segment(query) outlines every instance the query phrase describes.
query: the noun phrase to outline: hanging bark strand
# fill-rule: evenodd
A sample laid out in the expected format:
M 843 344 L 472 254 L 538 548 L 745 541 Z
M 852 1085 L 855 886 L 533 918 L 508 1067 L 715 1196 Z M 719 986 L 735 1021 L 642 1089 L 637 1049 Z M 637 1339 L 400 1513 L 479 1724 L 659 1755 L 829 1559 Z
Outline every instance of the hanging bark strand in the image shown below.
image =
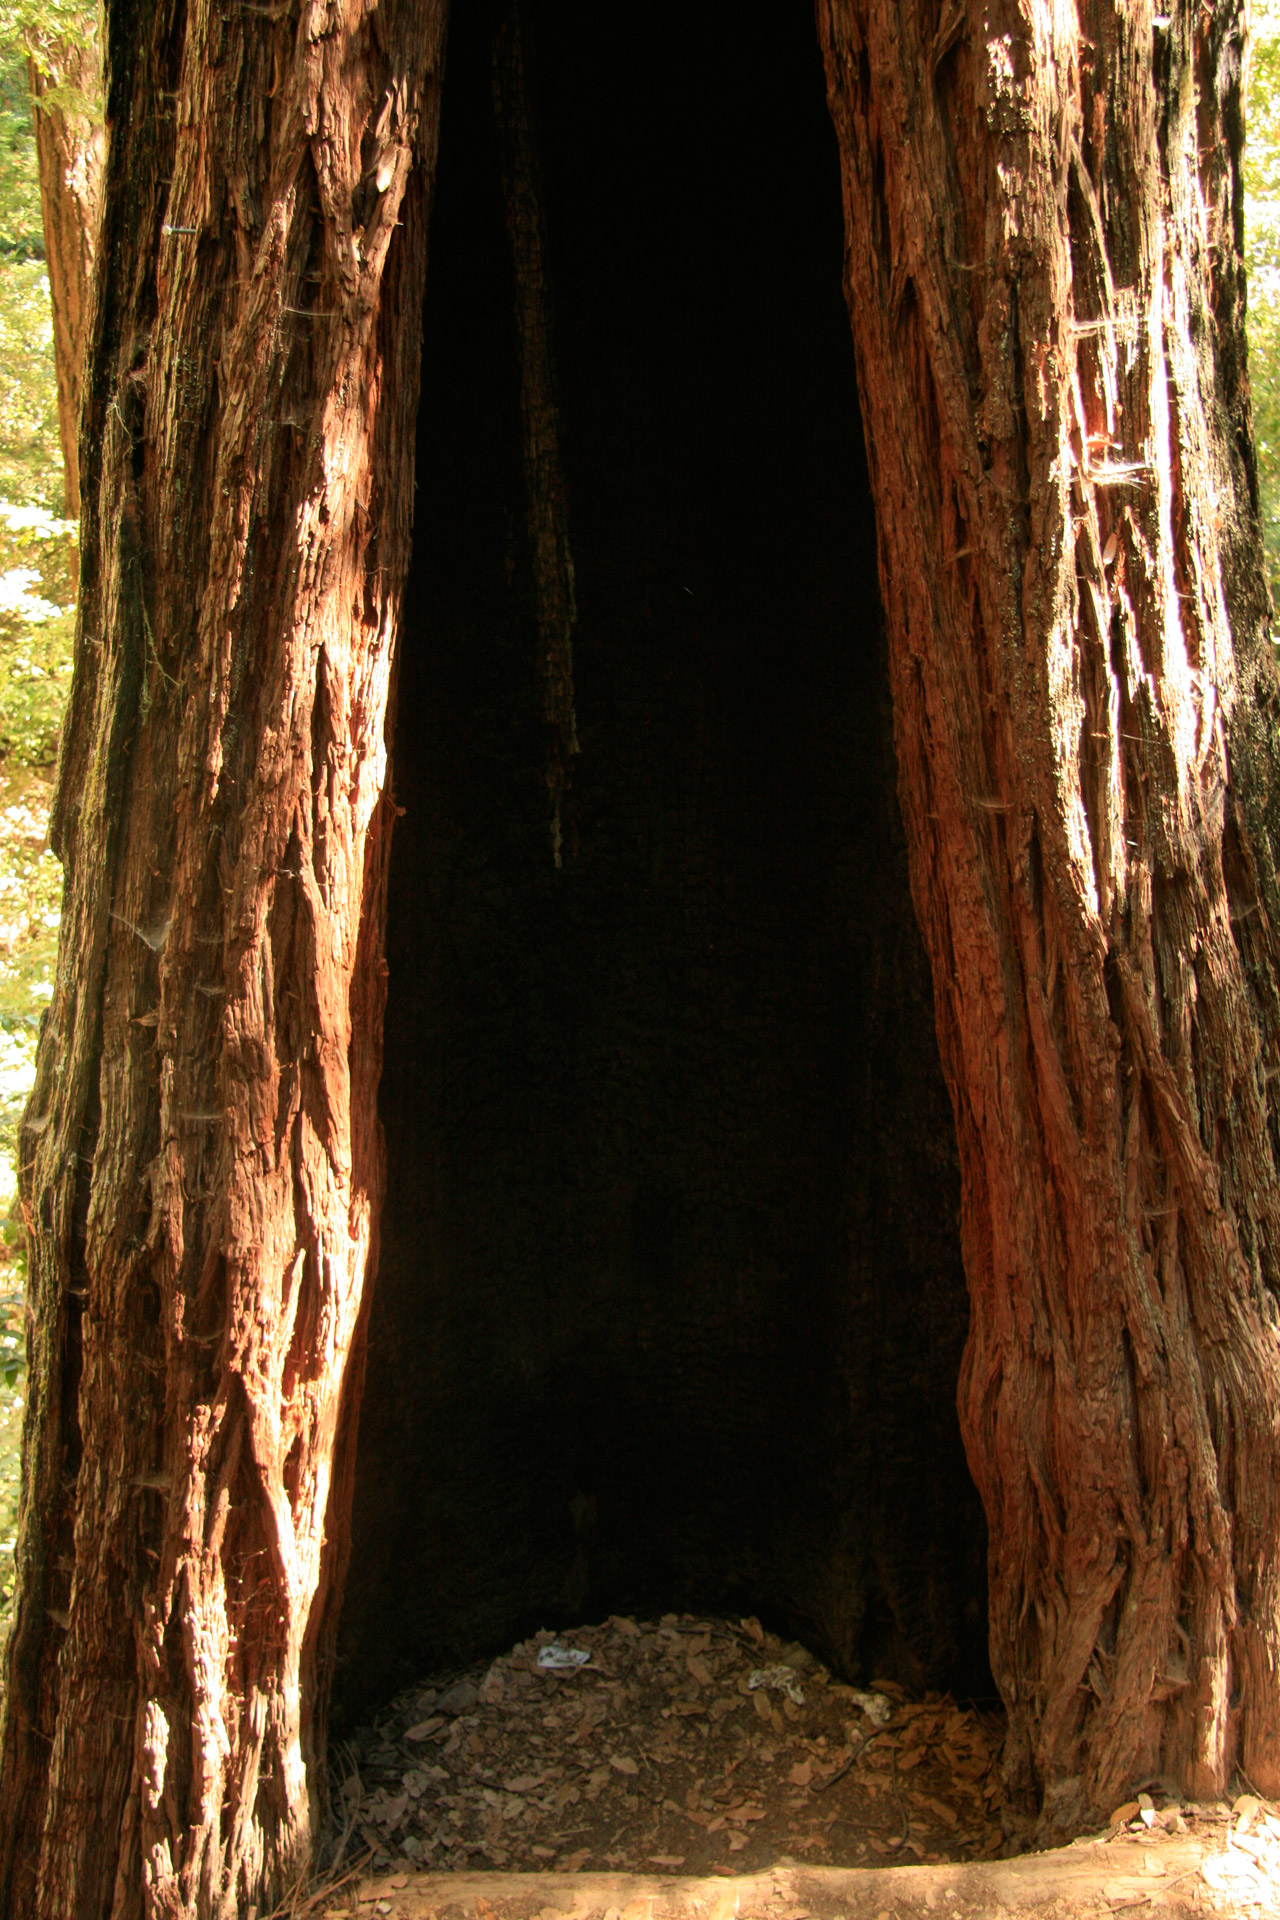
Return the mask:
M 30 37 L 29 79 L 33 105 L 44 236 L 52 312 L 60 442 L 64 466 L 64 510 L 68 518 L 80 517 L 79 431 L 82 378 L 90 320 L 90 304 L 100 216 L 105 134 L 100 115 L 101 63 L 95 14 L 77 19 L 75 39 Z
M 389 822 L 384 723 L 398 604 L 409 555 L 419 316 L 443 40 L 444 0 L 308 0 L 297 13 L 189 0 L 122 1 L 109 24 L 108 164 L 98 336 L 88 372 L 83 569 L 75 678 L 53 827 L 67 875 L 59 969 L 20 1147 L 34 1310 L 16 1599 L 0 1757 L 0 1915 L 228 1916 L 267 1908 L 308 1861 L 321 1784 L 328 1638 L 345 1545 L 365 1280 L 376 1230 L 382 1160 L 376 1113 L 383 989 L 382 932 Z
M 504 192 L 515 296 L 528 519 L 541 645 L 542 712 L 554 735 L 548 778 L 552 807 L 552 846 L 555 866 L 562 863 L 562 817 L 573 757 L 578 753 L 573 677 L 572 634 L 576 618 L 573 563 L 569 539 L 567 495 L 560 454 L 560 423 L 553 363 L 544 215 L 528 77 L 523 14 L 518 2 L 506 8 L 493 34 L 494 103 L 500 138 Z
M 973 1314 L 959 1401 L 969 1457 L 990 1521 L 992 1664 L 1010 1715 L 1005 1775 L 1015 1802 L 1050 1829 L 1109 1812 L 1136 1780 L 1169 1772 L 1198 1794 L 1222 1792 L 1238 1761 L 1259 1790 L 1280 1789 L 1280 1445 L 1277 1440 L 1280 1202 L 1268 1089 L 1280 1060 L 1273 863 L 1268 831 L 1274 704 L 1242 364 L 1240 7 L 1178 0 L 1167 19 L 1128 2 L 818 0 L 819 23 L 844 170 L 849 295 L 878 522 L 904 811 L 964 1169 L 963 1235 Z

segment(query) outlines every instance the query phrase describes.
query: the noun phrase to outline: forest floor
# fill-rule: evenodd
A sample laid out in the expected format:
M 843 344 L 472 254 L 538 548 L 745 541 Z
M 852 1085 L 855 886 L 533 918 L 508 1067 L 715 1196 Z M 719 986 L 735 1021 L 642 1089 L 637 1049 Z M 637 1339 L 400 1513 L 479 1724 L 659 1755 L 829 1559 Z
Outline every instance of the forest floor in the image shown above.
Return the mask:
M 1001 1860 L 867 1868 L 821 1868 L 787 1861 L 757 1873 L 708 1876 L 603 1874 L 401 1873 L 352 1879 L 334 1894 L 289 1907 L 289 1916 L 326 1916 L 326 1920 L 539 1920 L 942 1920 L 987 1920 L 996 1915 L 1023 1920 L 1091 1920 L 1114 1914 L 1162 1920 L 1240 1920 L 1280 1912 L 1280 1881 L 1257 1867 L 1247 1832 L 1239 1837 L 1225 1812 L 1217 1827 L 1180 1838 L 1094 1836 L 1060 1849 Z
M 822 1862 L 882 1857 L 990 1857 L 1001 1848 L 996 1767 L 1002 1731 L 1000 1720 L 932 1696 L 914 1703 L 888 1682 L 863 1693 L 838 1683 L 804 1650 L 763 1632 L 758 1623 L 668 1615 L 653 1625 L 621 1619 L 526 1641 L 484 1669 L 404 1693 L 335 1756 L 346 1826 L 387 1865 L 491 1866 L 521 1872 L 547 1867 L 704 1872 L 756 1869 L 787 1853 Z M 577 1670 L 558 1670 L 555 1663 L 581 1659 Z
M 765 1920 L 867 1920 L 937 1911 L 966 1914 L 1011 1910 L 1079 1915 L 1130 1909 L 1280 1913 L 1280 1813 L 1251 1795 L 1229 1807 L 1190 1805 L 1154 1790 L 1116 1810 L 1108 1832 L 1054 1852 L 1009 1859 L 999 1809 L 1000 1717 L 935 1696 L 913 1701 L 887 1681 L 861 1691 L 836 1682 L 804 1649 L 762 1632 L 758 1623 L 668 1615 L 655 1624 L 624 1619 L 532 1638 L 489 1665 L 408 1690 L 335 1752 L 337 1847 L 346 1867 L 291 1912 L 414 1920 L 725 1920 L 757 1913 Z

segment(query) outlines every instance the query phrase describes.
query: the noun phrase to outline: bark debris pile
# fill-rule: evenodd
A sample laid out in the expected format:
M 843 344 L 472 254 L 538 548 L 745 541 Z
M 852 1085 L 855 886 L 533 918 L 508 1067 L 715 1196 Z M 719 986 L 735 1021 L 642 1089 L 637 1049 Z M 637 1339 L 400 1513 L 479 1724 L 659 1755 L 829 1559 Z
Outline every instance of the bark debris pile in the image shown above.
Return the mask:
M 1242 1908 L 1259 1908 L 1275 1912 L 1280 1884 L 1280 1808 L 1247 1793 L 1236 1799 L 1228 1817 L 1223 1809 L 1193 1809 L 1193 1830 L 1207 1834 L 1215 1824 L 1225 1845 L 1204 1857 L 1198 1875 L 1210 1891 L 1211 1905 L 1228 1912 L 1238 1912 Z
M 749 1872 L 793 1856 L 810 1864 L 874 1864 L 993 1857 L 1002 1845 L 997 1767 L 1002 1721 L 935 1696 L 911 1703 L 889 1682 L 868 1693 L 840 1684 L 803 1648 L 763 1632 L 758 1623 L 669 1615 L 649 1625 L 614 1616 L 602 1625 L 536 1635 L 487 1667 L 405 1692 L 339 1751 L 335 1810 L 343 1817 L 349 1850 L 373 1849 L 375 1870 L 410 1862 L 416 1867 L 643 1871 L 676 1873 Z M 545 1664 L 576 1652 L 589 1657 L 573 1671 Z

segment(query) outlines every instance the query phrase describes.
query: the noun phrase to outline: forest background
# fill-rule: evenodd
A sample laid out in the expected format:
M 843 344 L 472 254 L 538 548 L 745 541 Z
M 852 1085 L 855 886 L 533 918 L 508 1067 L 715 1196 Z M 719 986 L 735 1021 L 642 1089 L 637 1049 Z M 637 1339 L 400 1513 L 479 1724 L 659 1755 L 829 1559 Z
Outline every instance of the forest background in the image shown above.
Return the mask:
M 78 560 L 78 525 L 62 517 L 63 488 L 51 319 L 32 109 L 31 52 L 85 19 L 57 0 L 0 0 L 0 1640 L 6 1629 L 12 1593 L 25 1367 L 24 1238 L 16 1198 L 16 1130 L 32 1079 L 41 1016 L 51 994 L 63 877 L 46 838 L 61 721 L 70 681 Z M 1273 595 L 1280 609 L 1280 0 L 1255 0 L 1252 17 L 1246 158 L 1246 222 L 1250 368 L 1266 550 Z M 1280 612 L 1272 639 L 1280 649 Z

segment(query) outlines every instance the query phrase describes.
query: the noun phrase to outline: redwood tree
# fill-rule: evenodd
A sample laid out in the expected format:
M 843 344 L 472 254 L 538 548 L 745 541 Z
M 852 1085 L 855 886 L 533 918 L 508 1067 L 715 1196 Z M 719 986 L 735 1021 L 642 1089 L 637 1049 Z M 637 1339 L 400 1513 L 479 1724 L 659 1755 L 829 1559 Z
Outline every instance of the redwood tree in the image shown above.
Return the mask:
M 384 721 L 409 540 L 418 326 L 442 59 L 444 0 L 224 11 L 204 0 L 119 0 L 111 19 L 102 286 L 87 382 L 84 558 L 77 664 L 54 827 L 68 879 L 60 964 L 22 1144 L 34 1307 L 25 1484 L 0 1770 L 0 1914 L 230 1915 L 273 1898 L 310 1857 L 324 1740 L 325 1656 L 343 1571 L 365 1293 L 378 1222 L 382 925 L 389 828 Z M 1010 1716 L 1007 1774 L 1014 1802 L 1066 1827 L 1159 1770 L 1213 1792 L 1239 1762 L 1264 1790 L 1278 1782 L 1276 1181 L 1267 1078 L 1280 1064 L 1270 792 L 1274 700 L 1243 365 L 1241 9 L 927 0 L 819 0 L 818 21 L 843 162 L 849 296 L 878 521 L 902 798 L 962 1158 L 972 1329 L 960 1400 L 970 1459 L 991 1523 L 991 1657 Z
M 990 1651 L 1010 1720 L 1004 1771 L 1014 1802 L 1055 1828 L 1109 1812 L 1134 1782 L 1165 1772 L 1199 1795 L 1223 1792 L 1238 1762 L 1260 1790 L 1280 1790 L 1280 1216 L 1273 1083 L 1280 1061 L 1272 804 L 1276 706 L 1244 360 L 1242 6 L 997 0 L 987 7 L 819 0 L 819 23 L 844 170 L 847 283 L 878 526 L 903 811 L 960 1146 L 971 1329 L 960 1389 L 961 1426 L 990 1527 Z
M 76 17 L 58 33 L 27 30 L 28 62 L 53 325 L 60 442 L 64 466 L 64 510 L 70 519 L 80 515 L 79 430 L 81 393 L 101 204 L 105 130 L 100 120 L 101 63 L 96 12 Z
M 410 526 L 418 323 L 439 99 L 444 10 L 432 0 L 278 10 L 126 0 L 109 20 L 106 177 L 97 325 L 87 368 L 82 574 L 74 692 L 65 728 L 52 838 L 67 870 L 60 963 L 21 1143 L 33 1313 L 15 1621 L 9 1645 L 0 1786 L 0 1912 L 28 1915 L 244 1914 L 308 1861 L 324 1721 L 316 1679 L 341 1569 L 365 1277 L 377 1225 L 380 1154 L 375 1115 L 383 986 L 380 943 L 389 822 L 383 720 Z

